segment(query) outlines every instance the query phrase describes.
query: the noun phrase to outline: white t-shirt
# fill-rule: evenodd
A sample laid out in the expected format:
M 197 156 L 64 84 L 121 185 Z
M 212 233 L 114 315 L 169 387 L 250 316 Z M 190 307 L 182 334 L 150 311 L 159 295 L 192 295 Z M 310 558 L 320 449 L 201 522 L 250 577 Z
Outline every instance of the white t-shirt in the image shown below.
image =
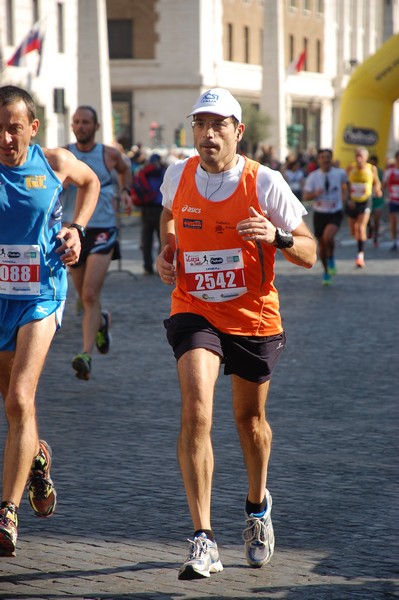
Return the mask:
M 314 192 L 319 189 L 323 189 L 323 193 L 314 200 L 313 208 L 315 212 L 330 213 L 334 213 L 343 210 L 342 195 L 342 183 L 348 183 L 348 176 L 343 168 L 332 167 L 328 172 L 324 172 L 320 169 L 315 170 L 307 176 L 304 187 L 304 192 Z
M 277 227 L 290 231 L 296 229 L 300 224 L 307 211 L 291 190 L 288 184 L 284 179 L 280 172 L 273 170 L 261 164 L 258 169 L 257 182 L 257 194 L 259 203 L 265 216 Z M 238 163 L 231 169 L 217 174 L 207 173 L 198 163 L 195 179 L 198 192 L 204 197 L 213 202 L 224 200 L 233 194 L 239 182 L 245 165 L 245 160 L 244 156 L 239 156 Z M 161 188 L 163 198 L 162 205 L 172 211 L 173 201 L 186 163 L 189 158 L 170 165 L 166 171 Z

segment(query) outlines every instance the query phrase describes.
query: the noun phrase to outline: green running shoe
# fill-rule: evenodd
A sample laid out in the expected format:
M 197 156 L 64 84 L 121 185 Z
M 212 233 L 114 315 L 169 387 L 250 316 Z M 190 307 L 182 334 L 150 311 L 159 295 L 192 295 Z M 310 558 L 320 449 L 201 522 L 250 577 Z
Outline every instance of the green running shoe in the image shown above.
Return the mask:
M 75 374 L 78 379 L 85 380 L 90 380 L 91 364 L 91 356 L 86 352 L 77 355 L 73 358 L 72 362 L 72 366 L 76 372 Z
M 104 324 L 101 326 L 96 335 L 96 346 L 98 350 L 101 354 L 107 354 L 110 349 L 112 338 L 109 332 L 111 325 L 111 314 L 107 311 L 103 311 L 101 314 Z

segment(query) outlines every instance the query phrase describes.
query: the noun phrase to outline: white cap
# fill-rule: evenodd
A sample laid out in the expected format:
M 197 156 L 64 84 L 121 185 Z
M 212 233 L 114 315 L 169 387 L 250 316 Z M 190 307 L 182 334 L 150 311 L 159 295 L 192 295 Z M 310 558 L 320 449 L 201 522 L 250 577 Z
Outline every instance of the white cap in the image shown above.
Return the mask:
M 242 114 L 241 107 L 239 103 L 228 90 L 221 88 L 212 88 L 201 95 L 193 106 L 190 115 L 194 115 L 200 113 L 212 113 L 225 117 L 234 116 L 241 124 Z

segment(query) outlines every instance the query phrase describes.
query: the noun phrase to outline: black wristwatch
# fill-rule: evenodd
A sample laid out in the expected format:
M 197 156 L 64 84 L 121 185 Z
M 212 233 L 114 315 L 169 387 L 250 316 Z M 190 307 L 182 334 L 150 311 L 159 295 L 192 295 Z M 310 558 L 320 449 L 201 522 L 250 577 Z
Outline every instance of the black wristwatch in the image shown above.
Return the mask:
M 284 230 L 278 227 L 276 228 L 275 239 L 273 245 L 278 248 L 281 249 L 290 248 L 293 246 L 294 242 L 293 238 L 292 233 Z
M 73 223 L 69 225 L 69 228 L 74 228 L 78 230 L 81 240 L 85 237 L 86 233 L 86 227 L 83 226 L 76 223 Z

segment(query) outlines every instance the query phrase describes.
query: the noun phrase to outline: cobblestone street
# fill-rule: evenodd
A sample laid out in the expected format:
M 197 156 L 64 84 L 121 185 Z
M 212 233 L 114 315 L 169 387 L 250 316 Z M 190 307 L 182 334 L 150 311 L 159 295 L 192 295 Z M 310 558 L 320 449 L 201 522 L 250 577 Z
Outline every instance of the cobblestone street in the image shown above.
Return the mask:
M 246 478 L 231 409 L 230 380 L 221 373 L 216 393 L 214 427 L 215 470 L 212 520 L 225 570 L 204 581 L 177 581 L 177 571 L 186 554 L 192 529 L 176 457 L 176 443 L 179 426 L 179 393 L 174 359 L 165 337 L 163 319 L 168 315 L 170 290 L 157 276 L 143 276 L 139 246 L 140 227 L 137 219 L 129 219 L 120 230 L 124 261 L 113 264 L 103 291 L 103 305 L 113 313 L 113 346 L 109 355 L 94 355 L 91 381 L 76 380 L 70 365 L 72 356 L 80 350 L 80 317 L 76 316 L 72 283 L 62 329 L 55 337 L 38 390 L 39 434 L 53 446 L 53 478 L 58 488 L 59 506 L 53 519 L 36 519 L 25 498 L 21 507 L 17 558 L 0 558 L 0 600 L 41 599 L 183 600 L 204 598 L 294 600 L 386 600 L 399 597 L 399 496 L 398 481 L 399 449 L 398 422 L 399 410 L 398 343 L 399 253 L 390 252 L 387 231 L 379 249 L 367 244 L 365 270 L 354 269 L 355 246 L 351 243 L 346 225 L 342 227 L 336 253 L 338 272 L 331 287 L 322 287 L 320 263 L 308 272 L 278 258 L 276 273 L 288 343 L 272 382 L 267 411 L 274 433 L 268 485 L 272 494 L 276 549 L 272 562 L 262 569 L 250 569 L 245 562 L 242 538 Z M 4 442 L 4 415 L 0 421 L 0 436 Z

